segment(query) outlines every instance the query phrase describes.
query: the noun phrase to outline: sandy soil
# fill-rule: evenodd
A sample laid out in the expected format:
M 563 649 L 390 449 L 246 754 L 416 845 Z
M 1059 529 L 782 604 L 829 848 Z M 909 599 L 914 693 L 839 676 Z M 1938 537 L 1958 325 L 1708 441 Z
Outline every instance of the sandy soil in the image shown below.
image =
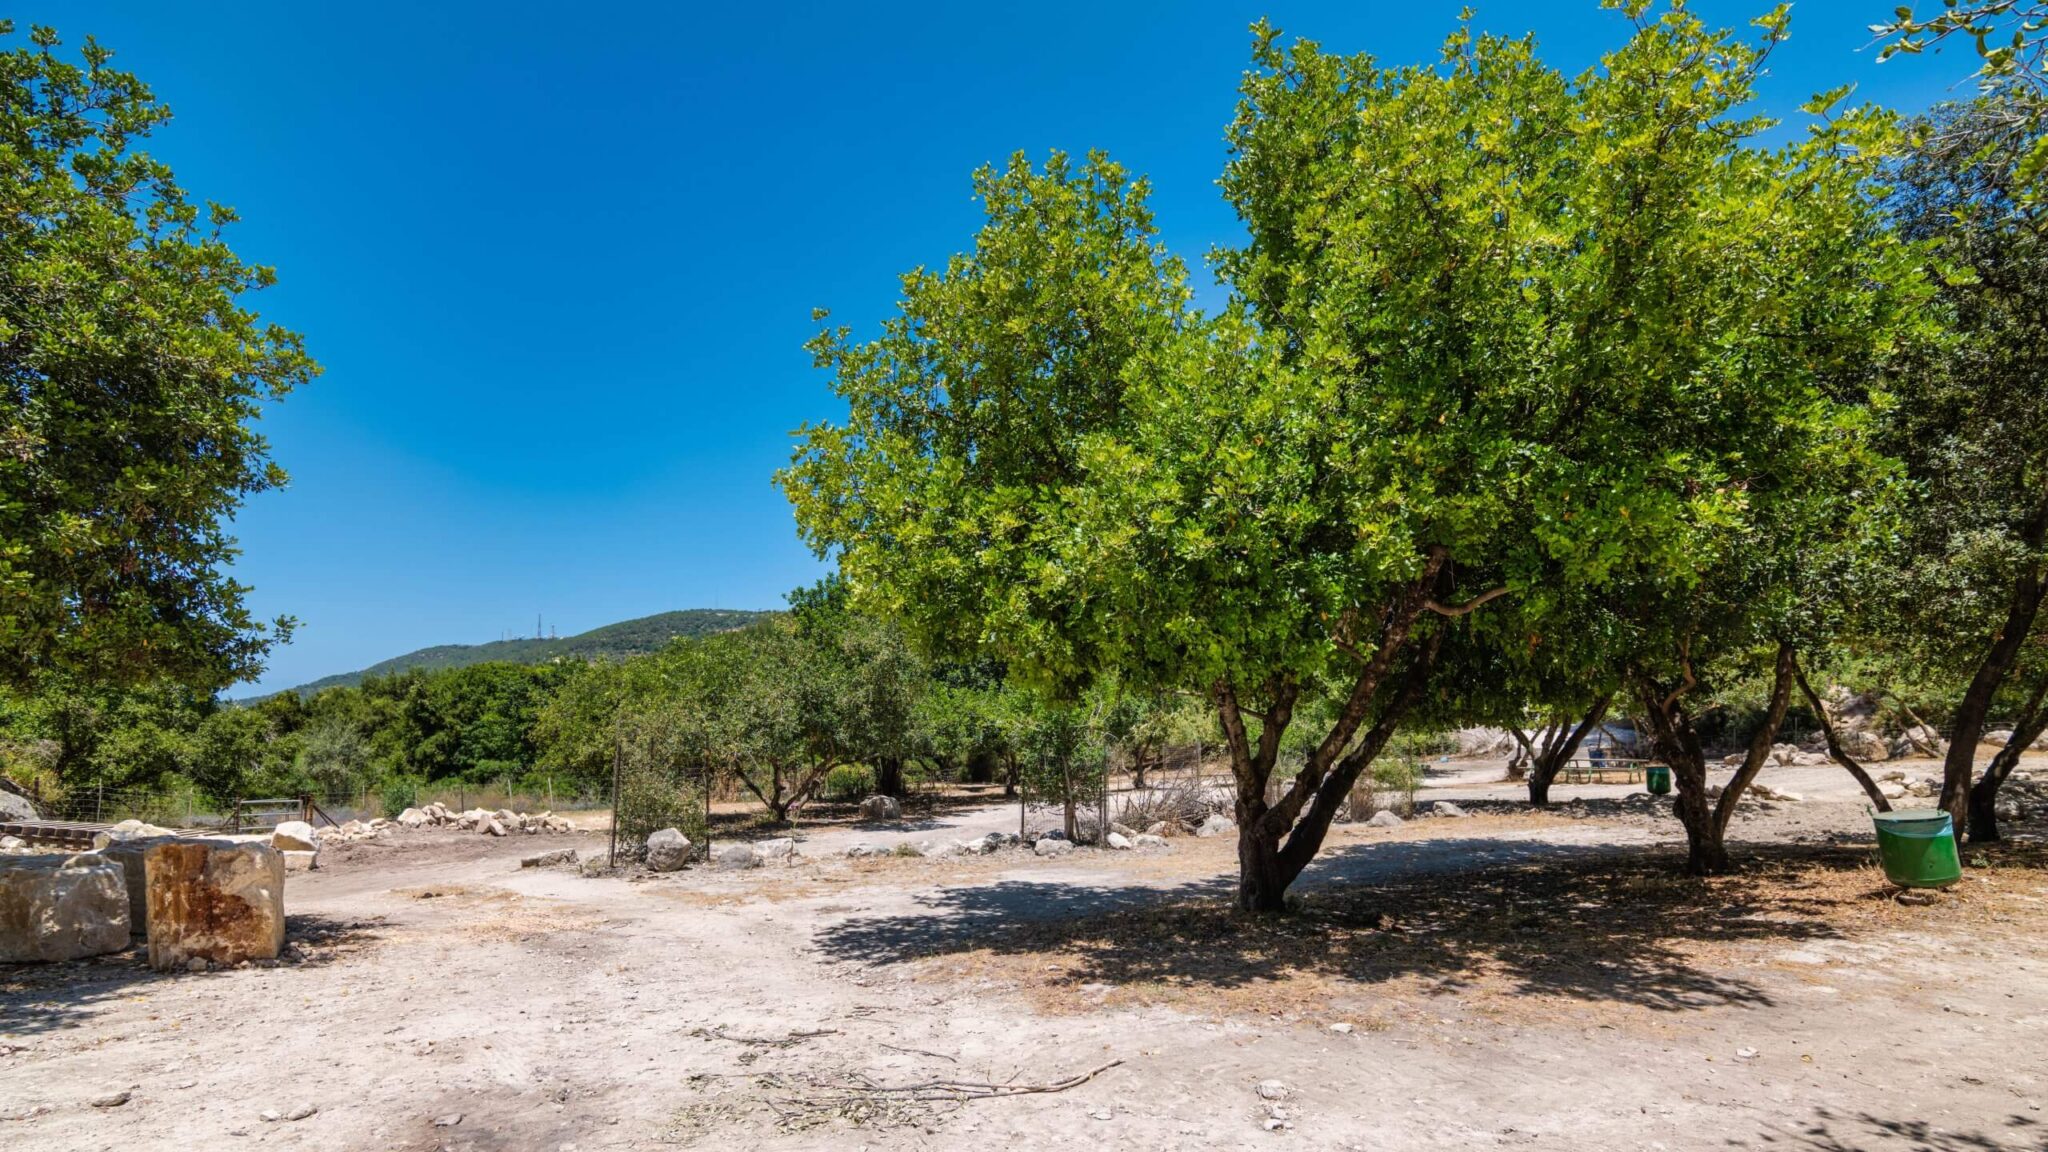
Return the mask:
M 1928 908 L 1898 905 L 1868 866 L 1861 806 L 1815 779 L 1810 800 L 1738 820 L 1744 854 L 1769 861 L 1750 876 L 1708 886 L 1672 875 L 1670 817 L 1626 788 L 1558 790 L 1587 802 L 1539 816 L 1493 800 L 1483 767 L 1442 772 L 1439 794 L 1475 800 L 1473 819 L 1423 819 L 1393 830 L 1340 827 L 1303 885 L 1303 913 L 1274 925 L 1242 926 L 1218 912 L 1234 874 L 1229 842 L 1181 838 L 1169 853 L 847 860 L 844 847 L 1016 829 L 1015 807 L 980 808 L 898 829 L 825 828 L 801 835 L 801 863 L 749 872 L 601 878 L 519 868 L 518 859 L 566 840 L 422 832 L 334 851 L 323 871 L 290 878 L 292 958 L 280 967 L 158 977 L 129 956 L 47 967 L 0 967 L 0 1148 L 580 1149 L 892 1149 L 994 1144 L 1145 1148 L 2048 1149 L 2047 871 L 2015 847 Z M 960 1101 L 884 1089 L 943 1080 L 1039 1086 L 1109 1067 L 1067 1091 Z M 566 839 L 601 853 L 601 833 Z

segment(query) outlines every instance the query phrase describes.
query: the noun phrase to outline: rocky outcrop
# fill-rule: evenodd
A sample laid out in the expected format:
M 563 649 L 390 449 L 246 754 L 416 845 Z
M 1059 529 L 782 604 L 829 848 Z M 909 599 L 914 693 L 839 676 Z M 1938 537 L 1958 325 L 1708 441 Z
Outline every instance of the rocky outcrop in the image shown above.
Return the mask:
M 25 856 L 0 857 L 0 962 L 14 963 L 74 960 L 128 948 L 130 934 L 128 896 L 120 864 L 95 854 Z
M 185 839 L 155 844 L 145 854 L 148 895 L 148 952 L 150 965 L 160 971 L 217 966 L 278 957 L 285 935 L 284 889 L 285 865 L 278 852 L 264 844 Z
M 884 795 L 876 795 L 865 798 L 860 805 L 860 818 L 864 821 L 894 821 L 901 819 L 901 807 L 896 798 Z

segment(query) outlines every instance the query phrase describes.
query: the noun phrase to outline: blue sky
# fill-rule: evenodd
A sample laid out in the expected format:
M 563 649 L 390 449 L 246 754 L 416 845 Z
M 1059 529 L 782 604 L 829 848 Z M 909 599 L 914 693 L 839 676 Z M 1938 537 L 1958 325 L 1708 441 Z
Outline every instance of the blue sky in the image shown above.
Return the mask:
M 1396 63 L 1426 59 L 1456 22 L 1458 3 L 1256 3 L 786 6 L 222 3 L 68 0 L 16 18 L 55 24 L 70 41 L 94 34 L 177 112 L 152 145 L 193 192 L 237 207 L 236 250 L 277 267 L 281 283 L 257 302 L 268 316 L 304 332 L 327 374 L 265 415 L 264 428 L 293 484 L 250 503 L 236 525 L 256 609 L 302 620 L 298 641 L 276 653 L 260 687 L 277 689 L 427 645 L 532 633 L 536 614 L 563 634 L 671 607 L 777 607 L 786 591 L 819 575 L 770 479 L 799 424 L 838 412 L 803 350 L 813 305 L 869 327 L 892 307 L 899 273 L 964 247 L 977 221 L 968 173 L 1013 151 L 1103 148 L 1155 182 L 1155 209 L 1167 243 L 1193 260 L 1238 232 L 1214 185 L 1252 19 L 1266 14 L 1288 33 Z M 1865 29 L 1890 3 L 1801 2 L 1764 94 L 1769 110 L 1788 115 L 1812 92 L 1853 79 L 1862 97 L 1910 111 L 1967 91 L 1965 55 L 1876 64 Z M 1547 59 L 1576 71 L 1625 35 L 1621 16 L 1579 3 L 1477 4 L 1481 27 L 1538 34 Z M 1763 4 L 1695 4 L 1721 23 L 1744 24 Z

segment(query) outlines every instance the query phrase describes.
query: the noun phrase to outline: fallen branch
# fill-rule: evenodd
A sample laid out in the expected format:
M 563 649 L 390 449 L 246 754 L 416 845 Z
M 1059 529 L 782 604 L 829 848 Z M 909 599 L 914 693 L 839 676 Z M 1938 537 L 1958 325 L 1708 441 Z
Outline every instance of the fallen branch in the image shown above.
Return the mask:
M 791 1047 L 808 1039 L 839 1033 L 836 1029 L 799 1030 L 793 1031 L 782 1037 L 760 1037 L 736 1035 L 726 1032 L 722 1026 L 716 1029 L 696 1028 L 689 1034 L 700 1037 L 750 1045 L 783 1048 Z
M 839 1099 L 880 1096 L 921 1101 L 959 1101 L 1062 1092 L 1088 1082 L 1102 1073 L 1123 1063 L 1123 1059 L 1117 1059 L 1086 1072 L 1057 1081 L 1041 1084 L 995 1083 L 940 1079 L 900 1085 L 883 1085 L 869 1084 L 820 1086 L 827 1092 L 836 1093 Z
M 946 1054 L 928 1050 L 906 1047 L 881 1042 L 880 1047 L 908 1054 L 914 1054 L 928 1056 L 952 1062 L 957 1062 L 957 1058 Z

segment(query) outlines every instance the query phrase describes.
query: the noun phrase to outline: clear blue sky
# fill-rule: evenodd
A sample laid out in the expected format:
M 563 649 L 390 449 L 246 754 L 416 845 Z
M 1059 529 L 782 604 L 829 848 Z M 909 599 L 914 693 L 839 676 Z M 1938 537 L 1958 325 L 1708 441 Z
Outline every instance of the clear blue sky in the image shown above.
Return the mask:
M 564 635 L 623 618 L 684 606 L 769 608 L 818 573 L 769 474 L 787 459 L 792 428 L 839 411 L 802 349 L 814 305 L 869 327 L 893 305 L 898 273 L 961 248 L 977 222 L 968 173 L 1015 150 L 1104 148 L 1155 183 L 1155 208 L 1167 242 L 1192 260 L 1237 231 L 1214 186 L 1251 20 L 1265 13 L 1288 33 L 1400 63 L 1428 58 L 1456 21 L 1458 3 L 869 4 L 807 7 L 635 3 L 171 4 L 155 0 L 42 0 L 16 19 L 55 24 L 70 42 L 92 32 L 177 112 L 152 145 L 195 194 L 233 204 L 246 218 L 231 240 L 245 256 L 277 266 L 281 284 L 257 300 L 264 313 L 305 333 L 327 374 L 268 413 L 263 425 L 293 484 L 253 501 L 236 525 L 256 608 L 302 619 L 298 641 L 275 654 L 261 687 L 277 689 L 431 644 L 531 634 L 537 612 Z M 1765 93 L 1770 110 L 1788 115 L 1811 92 L 1854 79 L 1863 97 L 1909 111 L 1967 89 L 1964 54 L 1876 65 L 1865 30 L 1890 3 L 1801 2 Z M 1539 34 L 1546 58 L 1576 71 L 1625 34 L 1621 16 L 1575 2 L 1477 4 L 1482 27 Z M 1722 23 L 1742 23 L 1766 5 L 1711 2 L 1694 7 Z

